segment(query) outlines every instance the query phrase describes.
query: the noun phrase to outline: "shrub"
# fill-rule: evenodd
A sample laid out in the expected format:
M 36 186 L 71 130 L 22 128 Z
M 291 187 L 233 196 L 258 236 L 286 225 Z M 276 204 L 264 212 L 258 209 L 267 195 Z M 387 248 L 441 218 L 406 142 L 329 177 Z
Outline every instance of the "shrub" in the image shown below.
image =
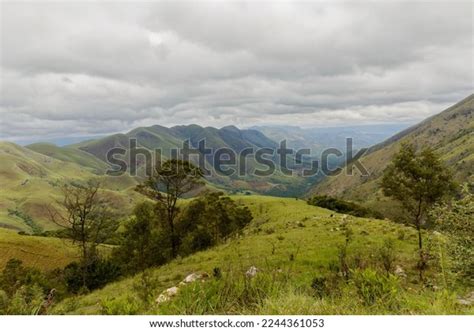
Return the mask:
M 474 195 L 471 193 L 466 185 L 463 190 L 463 197 L 459 200 L 454 200 L 449 204 L 438 205 L 432 212 L 431 217 L 435 220 L 437 228 L 448 236 L 448 251 L 452 261 L 452 269 L 457 274 L 459 282 L 467 282 L 472 286 L 474 282 Z
M 78 293 L 84 290 L 93 290 L 99 288 L 116 279 L 120 276 L 120 268 L 110 260 L 102 259 L 95 259 L 92 263 L 85 267 L 86 268 L 85 273 L 86 274 L 85 283 L 83 278 L 84 268 L 83 266 L 76 262 L 70 263 L 64 270 L 64 277 L 68 290 L 73 293 Z
M 366 269 L 362 271 L 358 270 L 353 272 L 352 282 L 356 289 L 358 295 L 364 305 L 370 306 L 376 304 L 392 304 L 396 298 L 399 288 L 398 279 L 392 275 L 387 276 L 379 274 L 374 269 Z
M 328 294 L 327 278 L 323 276 L 317 276 L 315 277 L 314 277 L 311 283 L 311 287 L 315 292 L 316 296 L 320 298 L 322 298 Z
M 346 201 L 336 198 L 325 195 L 316 195 L 308 200 L 308 204 L 332 210 L 341 213 L 349 214 L 358 217 L 368 217 L 380 219 L 383 219 L 383 215 L 380 213 L 361 206 L 355 203 Z
M 139 313 L 141 309 L 139 302 L 133 297 L 128 296 L 124 298 L 122 297 L 118 298 L 108 299 L 102 300 L 101 304 L 102 310 L 102 314 L 107 315 L 134 315 Z
M 396 259 L 396 255 L 394 247 L 395 245 L 394 241 L 389 238 L 384 240 L 383 244 L 379 247 L 377 251 L 377 255 L 383 268 L 386 272 L 388 274 L 390 273 L 392 269 Z
M 23 285 L 15 292 L 11 298 L 6 311 L 7 314 L 18 315 L 32 315 L 37 314 L 42 304 L 44 299 L 44 295 L 43 291 L 39 286 L 35 285 Z

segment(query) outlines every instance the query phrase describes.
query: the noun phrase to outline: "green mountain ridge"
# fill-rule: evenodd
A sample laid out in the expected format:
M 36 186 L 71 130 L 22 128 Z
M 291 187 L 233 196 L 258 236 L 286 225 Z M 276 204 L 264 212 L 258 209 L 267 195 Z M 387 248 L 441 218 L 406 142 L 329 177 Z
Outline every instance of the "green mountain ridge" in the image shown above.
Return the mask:
M 456 180 L 460 183 L 473 182 L 474 168 L 474 95 L 471 95 L 461 101 L 438 114 L 431 117 L 397 134 L 381 143 L 371 147 L 366 152 L 359 160 L 369 172 L 369 176 L 363 176 L 356 171 L 351 175 L 346 175 L 347 165 L 339 175 L 328 177 L 310 190 L 309 194 L 325 194 L 359 202 L 365 205 L 378 209 L 390 217 L 397 216 L 393 211 L 397 208 L 384 197 L 379 186 L 379 182 L 384 169 L 389 163 L 392 157 L 399 149 L 402 143 L 412 143 L 418 148 L 429 146 L 433 148 L 453 171 Z M 347 166 L 352 167 L 351 162 Z

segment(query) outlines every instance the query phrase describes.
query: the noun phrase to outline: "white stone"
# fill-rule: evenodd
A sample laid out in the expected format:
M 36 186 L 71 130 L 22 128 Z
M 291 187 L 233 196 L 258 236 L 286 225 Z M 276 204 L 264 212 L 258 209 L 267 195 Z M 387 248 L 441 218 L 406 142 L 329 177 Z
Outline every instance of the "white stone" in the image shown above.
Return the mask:
M 398 277 L 406 278 L 407 276 L 404 270 L 401 266 L 397 265 L 394 272 Z
M 258 270 L 255 266 L 252 266 L 247 270 L 246 275 L 247 277 L 251 278 L 255 276 L 257 274 Z

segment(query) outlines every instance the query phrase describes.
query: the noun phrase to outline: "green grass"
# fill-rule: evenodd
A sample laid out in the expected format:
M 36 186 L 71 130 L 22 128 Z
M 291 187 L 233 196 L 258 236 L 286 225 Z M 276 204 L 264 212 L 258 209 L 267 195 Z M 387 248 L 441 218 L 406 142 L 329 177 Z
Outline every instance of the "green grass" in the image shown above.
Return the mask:
M 40 228 L 44 230 L 52 230 L 58 227 L 49 220 L 46 208 L 49 204 L 54 203 L 61 198 L 60 186 L 66 182 L 75 181 L 86 181 L 90 179 L 97 179 L 101 181 L 104 189 L 113 202 L 114 206 L 119 207 L 123 212 L 128 213 L 132 207 L 141 197 L 131 189 L 138 183 L 132 177 L 125 175 L 116 177 L 95 175 L 94 169 L 38 153 L 30 149 L 9 142 L 0 142 L 0 227 L 32 233 Z M 76 155 L 81 155 L 86 152 L 78 151 Z M 12 210 L 20 212 L 12 214 Z
M 68 147 L 60 147 L 53 144 L 45 143 L 37 143 L 26 146 L 26 147 L 38 153 L 63 161 L 68 162 L 75 163 L 81 166 L 92 169 L 98 174 L 104 173 L 107 168 L 107 164 L 94 156 L 86 152 L 80 150 L 76 148 Z
M 347 284 L 342 286 L 340 296 L 323 299 L 316 298 L 310 288 L 312 279 L 319 275 L 331 275 L 330 266 L 338 261 L 338 245 L 344 242 L 341 226 L 346 216 L 306 204 L 303 200 L 257 196 L 235 196 L 235 200 L 251 209 L 254 219 L 242 235 L 214 248 L 172 262 L 151 270 L 150 274 L 154 287 L 146 289 L 156 299 L 162 290 L 176 285 L 191 272 L 205 271 L 212 275 L 213 268 L 219 268 L 224 276 L 220 279 L 212 278 L 206 282 L 187 286 L 171 301 L 162 305 L 145 305 L 139 300 L 140 276 L 131 277 L 108 285 L 104 288 L 83 296 L 67 299 L 55 306 L 51 313 L 64 314 L 99 314 L 103 313 L 120 314 L 321 314 L 387 314 L 426 314 L 467 313 L 455 304 L 453 295 L 442 290 L 436 291 L 422 289 L 417 279 L 416 264 L 416 237 L 413 229 L 387 221 L 349 217 L 347 221 L 354 233 L 353 240 L 349 247 L 349 258 L 370 262 L 378 261 L 375 256 L 377 249 L 387 237 L 395 240 L 396 264 L 402 266 L 408 274 L 407 279 L 400 283 L 400 291 L 393 302 L 370 306 L 362 304 L 353 285 Z M 256 266 L 260 271 L 254 280 L 246 280 L 244 275 L 250 266 Z M 431 282 L 440 285 L 439 270 L 432 269 L 427 272 Z
M 65 266 L 69 263 L 77 259 L 78 255 L 77 249 L 68 241 L 56 238 L 30 236 L 24 235 L 20 235 L 14 231 L 5 229 L 0 229 L 0 250 L 2 254 L 0 256 L 0 269 L 2 269 L 10 258 L 14 258 L 22 260 L 25 266 L 34 267 L 44 271 L 48 271 L 57 268 L 61 268 Z

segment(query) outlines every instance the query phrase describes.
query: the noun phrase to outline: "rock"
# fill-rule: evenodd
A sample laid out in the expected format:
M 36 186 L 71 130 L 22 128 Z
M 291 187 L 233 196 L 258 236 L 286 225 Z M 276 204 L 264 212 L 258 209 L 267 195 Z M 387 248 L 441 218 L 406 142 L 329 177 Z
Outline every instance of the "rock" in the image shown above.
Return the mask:
M 474 304 L 474 291 L 473 291 L 469 293 L 467 297 L 463 298 L 461 298 L 457 300 L 458 304 L 463 305 L 470 306 Z
M 256 276 L 256 275 L 258 271 L 258 269 L 254 266 L 252 266 L 247 270 L 246 275 L 247 277 L 251 278 L 255 276 Z
M 169 288 L 162 292 L 158 297 L 155 302 L 158 304 L 160 304 L 164 302 L 169 301 L 170 299 L 178 294 L 179 288 L 175 286 L 170 288 Z
M 471 301 L 464 299 L 458 299 L 458 304 L 462 305 L 466 305 L 469 306 L 473 303 Z
M 202 280 L 201 281 L 207 278 L 209 278 L 209 274 L 205 273 L 206 272 L 202 272 L 200 273 L 192 273 L 185 277 L 185 279 L 179 284 L 187 284 L 192 283 L 198 280 Z
M 176 295 L 177 295 L 177 294 L 179 290 L 179 288 L 175 286 L 170 288 L 169 288 L 166 290 L 165 291 L 166 295 L 170 296 L 168 297 L 172 297 Z
M 170 298 L 167 296 L 163 294 L 160 294 L 156 300 L 155 302 L 158 304 L 160 304 L 169 300 Z
M 395 275 L 401 278 L 406 278 L 407 276 L 404 270 L 401 266 L 397 265 L 394 272 Z

